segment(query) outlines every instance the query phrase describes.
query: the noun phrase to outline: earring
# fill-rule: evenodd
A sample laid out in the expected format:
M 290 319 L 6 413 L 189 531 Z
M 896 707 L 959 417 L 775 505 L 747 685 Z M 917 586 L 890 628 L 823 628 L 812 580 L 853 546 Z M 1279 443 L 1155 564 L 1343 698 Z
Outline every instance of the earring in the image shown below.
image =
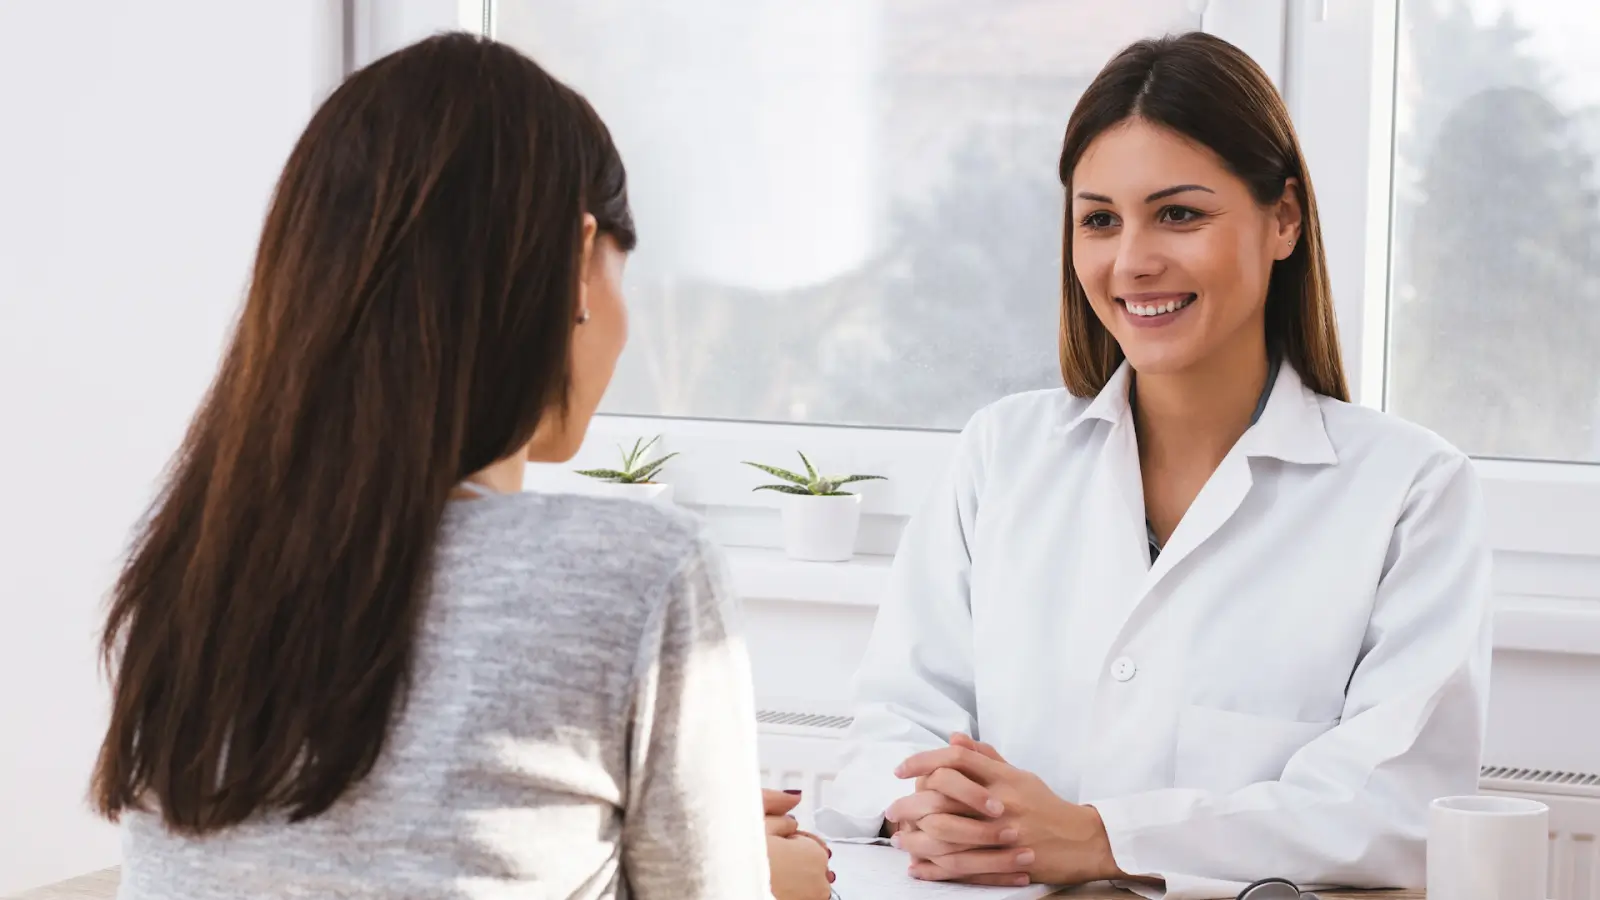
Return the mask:
M 583 325 L 589 321 L 590 315 L 589 310 L 585 309 L 580 311 L 576 319 L 576 323 L 579 325 Z

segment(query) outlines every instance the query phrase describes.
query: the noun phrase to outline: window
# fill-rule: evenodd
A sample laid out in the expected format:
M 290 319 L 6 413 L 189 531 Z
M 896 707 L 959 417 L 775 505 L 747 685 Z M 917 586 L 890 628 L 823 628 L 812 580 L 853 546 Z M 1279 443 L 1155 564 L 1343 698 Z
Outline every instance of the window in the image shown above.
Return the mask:
M 1347 361 L 1358 399 L 1431 427 L 1477 459 L 1500 600 L 1537 617 L 1600 597 L 1600 453 L 1595 442 L 1600 386 L 1594 351 L 1597 329 L 1594 174 L 1596 120 L 1585 112 L 1599 68 L 1579 49 L 1600 32 L 1600 16 L 1554 0 L 1343 0 L 1292 6 L 1286 46 L 1286 94 L 1315 179 Z
M 1548 0 L 1406 0 L 1400 4 L 1397 39 L 1387 409 L 1437 431 L 1474 456 L 1600 462 L 1600 206 L 1597 202 L 1596 162 L 1600 155 L 1600 63 L 1592 50 L 1600 38 L 1600 6 Z
M 631 172 L 643 240 L 629 271 L 634 337 L 580 464 L 611 462 L 615 443 L 661 432 L 679 500 L 705 511 L 728 543 L 776 545 L 776 520 L 738 460 L 782 460 L 805 448 L 830 468 L 890 475 L 867 486 L 862 552 L 892 552 L 903 516 L 919 506 L 953 446 L 952 430 L 982 403 L 1008 392 L 1057 383 L 1054 349 L 1061 196 L 1054 172 L 1058 141 L 1078 92 L 1116 48 L 1139 36 L 1200 27 L 1245 48 L 1284 90 L 1314 176 L 1349 374 L 1357 399 L 1428 425 L 1479 459 L 1501 592 L 1564 601 L 1593 597 L 1600 574 L 1600 465 L 1600 420 L 1600 257 L 1595 164 L 1600 148 L 1600 66 L 1584 52 L 1600 38 L 1600 13 L 1562 0 L 1000 0 L 978 4 L 949 0 L 684 0 L 670 4 L 639 0 L 397 0 L 373 5 L 355 37 L 372 32 L 386 48 L 441 27 L 483 28 L 528 52 L 587 94 L 613 128 Z
M 1140 37 L 1199 28 L 1204 4 L 1181 0 L 1106 3 L 1102 0 L 808 0 L 616 0 L 581 4 L 563 0 L 503 0 L 494 5 L 495 32 L 586 94 L 611 127 L 627 164 L 641 239 L 627 275 L 633 333 L 607 401 L 606 412 L 641 415 L 941 429 L 958 429 L 977 408 L 1006 394 L 1060 383 L 1056 353 L 1062 201 L 1055 165 L 1067 117 L 1083 88 L 1115 50 Z

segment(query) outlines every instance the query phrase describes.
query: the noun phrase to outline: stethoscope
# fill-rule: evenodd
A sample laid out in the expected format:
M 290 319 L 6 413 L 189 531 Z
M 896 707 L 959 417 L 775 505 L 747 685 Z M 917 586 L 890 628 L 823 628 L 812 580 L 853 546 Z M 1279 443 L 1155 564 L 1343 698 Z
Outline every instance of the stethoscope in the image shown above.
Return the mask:
M 1257 881 L 1244 888 L 1237 896 L 1236 900 L 1319 900 L 1318 895 L 1312 892 L 1303 892 L 1293 882 L 1280 878 L 1270 878 Z
M 1236 900 L 1319 900 L 1318 895 L 1312 892 L 1303 892 L 1293 882 L 1279 878 L 1269 878 L 1254 882 L 1246 887 L 1237 895 Z M 842 900 L 841 896 L 835 888 L 830 887 L 830 900 Z
M 1279 878 L 1268 878 L 1253 883 L 1244 888 L 1237 896 L 1236 900 L 1319 900 L 1318 895 L 1312 892 L 1302 892 L 1293 882 Z M 843 900 L 836 889 L 830 887 L 830 900 Z

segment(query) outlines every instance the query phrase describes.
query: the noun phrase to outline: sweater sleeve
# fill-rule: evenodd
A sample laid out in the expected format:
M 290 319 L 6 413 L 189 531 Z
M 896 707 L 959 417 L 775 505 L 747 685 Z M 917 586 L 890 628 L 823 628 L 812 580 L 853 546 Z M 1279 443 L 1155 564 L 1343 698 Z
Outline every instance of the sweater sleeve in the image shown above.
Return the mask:
M 623 867 L 635 900 L 693 897 L 741 899 L 769 897 L 769 879 L 761 804 L 754 701 L 748 655 L 738 628 L 736 603 L 729 590 L 721 553 L 703 537 L 665 586 L 644 635 L 639 652 L 630 746 L 630 786 L 623 835 Z

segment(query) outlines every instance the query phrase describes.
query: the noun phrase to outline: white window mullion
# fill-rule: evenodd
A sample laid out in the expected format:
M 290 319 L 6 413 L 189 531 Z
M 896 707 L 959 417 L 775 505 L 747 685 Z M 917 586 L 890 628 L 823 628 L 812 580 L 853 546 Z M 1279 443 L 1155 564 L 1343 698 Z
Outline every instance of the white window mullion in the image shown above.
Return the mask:
M 459 28 L 493 37 L 495 33 L 494 20 L 497 3 L 493 0 L 457 0 Z
M 1313 177 L 1353 400 L 1367 406 L 1383 408 L 1388 368 L 1390 273 L 1398 0 L 1340 0 L 1336 4 L 1306 0 L 1290 5 L 1284 91 Z M 1584 465 L 1478 459 L 1488 517 L 1489 542 L 1500 553 L 1522 554 L 1519 572 L 1554 572 L 1557 562 L 1600 558 L 1600 468 Z M 1547 590 L 1515 585 L 1512 590 L 1535 594 Z
M 352 31 L 349 37 L 350 68 L 358 68 L 402 47 L 441 31 L 464 29 L 480 31 L 485 6 L 490 0 L 341 0 L 349 9 L 348 21 Z
M 1312 175 L 1353 401 L 1380 409 L 1384 403 L 1388 294 L 1397 0 L 1342 0 L 1338 4 L 1295 3 L 1290 11 L 1284 91 Z

